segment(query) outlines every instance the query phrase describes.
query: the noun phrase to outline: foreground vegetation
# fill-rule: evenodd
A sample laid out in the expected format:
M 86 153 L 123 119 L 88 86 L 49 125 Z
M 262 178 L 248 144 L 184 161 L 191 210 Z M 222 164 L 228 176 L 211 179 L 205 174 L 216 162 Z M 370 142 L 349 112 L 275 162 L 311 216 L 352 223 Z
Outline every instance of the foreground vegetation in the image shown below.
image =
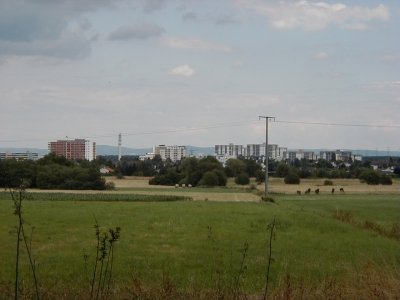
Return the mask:
M 385 234 L 396 228 L 400 218 L 400 202 L 397 194 L 379 195 L 343 195 L 339 198 L 332 195 L 315 195 L 311 197 L 292 195 L 273 195 L 277 204 L 257 203 L 225 203 L 189 201 L 169 201 L 145 202 L 129 201 L 128 196 L 113 196 L 65 194 L 58 197 L 70 197 L 71 201 L 54 201 L 54 196 L 46 192 L 33 195 L 34 201 L 26 200 L 24 204 L 24 219 L 33 232 L 31 246 L 41 293 L 46 298 L 88 298 L 90 292 L 92 268 L 96 257 L 96 241 L 94 225 L 96 221 L 104 228 L 121 227 L 121 238 L 115 246 L 115 252 L 111 298 L 168 299 L 227 299 L 262 296 L 265 286 L 269 252 L 269 225 L 276 218 L 275 238 L 272 242 L 272 262 L 270 272 L 270 296 L 283 299 L 298 298 L 394 298 L 400 296 L 400 244 L 398 235 Z M 0 196 L 0 244 L 0 294 L 6 299 L 13 297 L 13 279 L 15 255 L 15 234 L 13 230 L 16 223 L 12 201 L 3 192 Z M 24 292 L 32 290 L 33 284 L 30 278 L 28 261 L 22 261 L 21 268 Z M 338 211 L 344 212 L 349 218 L 338 218 Z M 382 228 L 366 226 L 366 221 Z

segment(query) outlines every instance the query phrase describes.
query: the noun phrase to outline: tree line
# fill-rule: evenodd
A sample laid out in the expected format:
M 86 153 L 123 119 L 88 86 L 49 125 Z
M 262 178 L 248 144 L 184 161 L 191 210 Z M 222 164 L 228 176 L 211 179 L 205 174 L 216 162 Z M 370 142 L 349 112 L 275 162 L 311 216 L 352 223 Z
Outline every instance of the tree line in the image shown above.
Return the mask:
M 97 161 L 90 162 L 85 160 L 77 161 L 71 161 L 62 156 L 58 156 L 51 153 L 36 161 L 28 160 L 20 160 L 10 159 L 0 160 L 0 187 L 7 188 L 19 187 L 23 185 L 26 188 L 53 189 L 72 189 L 81 190 L 86 189 L 99 190 L 103 190 L 107 188 L 106 180 L 100 175 L 99 164 Z
M 262 183 L 265 179 L 265 172 L 260 162 L 255 160 L 242 158 L 230 159 L 223 165 L 214 157 L 210 156 L 202 158 L 189 157 L 177 162 L 169 160 L 163 161 L 158 154 L 153 159 L 141 160 L 136 156 L 124 156 L 119 162 L 116 156 L 100 156 L 95 160 L 90 162 L 85 160 L 77 161 L 71 161 L 51 153 L 37 161 L 25 160 L 0 160 L 0 187 L 14 187 L 22 184 L 26 187 L 45 189 L 88 189 L 101 190 L 113 187 L 111 183 L 107 185 L 105 180 L 100 173 L 100 167 L 107 166 L 114 170 L 113 174 L 118 177 L 129 176 L 142 176 L 151 177 L 149 183 L 155 185 L 171 185 L 182 184 L 194 186 L 225 186 L 228 178 L 234 178 L 237 184 L 248 184 L 251 178 L 255 178 L 258 183 Z M 378 170 L 374 170 L 369 161 L 347 163 L 343 162 L 332 162 L 321 159 L 317 161 L 301 160 L 297 159 L 293 161 L 269 161 L 269 176 L 284 178 L 286 183 L 299 183 L 302 178 L 357 178 L 369 184 L 392 184 L 392 178 Z M 381 167 L 394 166 L 394 176 L 400 176 L 400 157 L 389 161 L 381 163 Z
M 243 158 L 229 159 L 224 166 L 213 157 L 209 156 L 204 158 L 198 159 L 192 157 L 184 159 L 180 162 L 173 163 L 169 161 L 162 162 L 160 158 L 154 158 L 153 162 L 158 162 L 152 167 L 153 177 L 150 181 L 150 184 L 161 185 L 189 184 L 193 186 L 201 185 L 204 186 L 225 186 L 228 178 L 235 178 L 236 184 L 248 184 L 251 177 L 254 177 L 259 184 L 265 181 L 265 173 L 259 161 Z M 283 161 L 279 162 L 271 160 L 269 163 L 269 170 L 270 176 L 284 178 L 286 183 L 299 183 L 302 178 L 326 178 L 330 179 L 339 178 L 349 178 L 358 179 L 369 184 L 392 184 L 392 176 L 374 169 L 369 161 L 348 163 L 342 162 L 332 162 L 321 159 L 317 161 L 301 160 L 297 160 L 291 161 Z M 400 176 L 400 159 L 393 162 L 395 176 Z M 123 168 L 124 162 L 122 162 L 121 171 Z M 151 159 L 148 163 L 152 163 Z

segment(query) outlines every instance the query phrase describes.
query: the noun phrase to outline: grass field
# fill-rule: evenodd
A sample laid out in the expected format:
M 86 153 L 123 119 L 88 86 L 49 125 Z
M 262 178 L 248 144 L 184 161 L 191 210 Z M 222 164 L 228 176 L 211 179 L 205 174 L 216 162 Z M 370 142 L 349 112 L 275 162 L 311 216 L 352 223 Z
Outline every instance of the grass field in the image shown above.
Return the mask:
M 332 195 L 328 193 L 316 195 L 273 194 L 276 203 L 259 203 L 259 197 L 252 192 L 230 184 L 227 188 L 207 189 L 181 189 L 147 186 L 143 179 L 130 179 L 134 185 L 117 181 L 117 191 L 106 194 L 93 194 L 89 197 L 77 193 L 64 195 L 64 201 L 55 201 L 46 193 L 37 192 L 31 193 L 34 200 L 26 200 L 24 204 L 24 216 L 28 228 L 33 227 L 32 252 L 37 264 L 39 283 L 48 294 L 60 296 L 63 290 L 65 299 L 70 298 L 76 290 L 76 295 L 84 295 L 90 285 L 90 270 L 95 258 L 96 241 L 94 227 L 95 217 L 103 228 L 121 226 L 121 238 L 116 245 L 114 274 L 116 298 L 132 298 L 140 279 L 142 288 L 164 286 L 167 278 L 179 290 L 209 290 L 214 291 L 239 289 L 249 296 L 259 297 L 263 292 L 268 261 L 268 226 L 275 217 L 277 223 L 275 237 L 272 243 L 271 287 L 276 298 L 280 297 L 282 289 L 287 292 L 289 281 L 295 296 L 297 287 L 301 286 L 306 300 L 311 293 L 314 298 L 353 298 L 354 294 L 366 299 L 375 294 L 376 299 L 400 297 L 400 241 L 398 235 L 388 235 L 400 220 L 400 198 L 398 193 L 387 191 L 363 194 L 358 191 Z M 0 292 L 4 299 L 12 298 L 12 291 L 15 262 L 15 251 L 17 218 L 13 214 L 13 205 L 8 194 L 0 192 Z M 147 195 L 195 195 L 194 199 L 205 201 L 137 201 L 142 192 Z M 28 265 L 25 257 L 22 267 L 24 279 L 29 279 Z M 346 213 L 347 218 L 337 218 L 338 211 Z M 85 265 L 84 253 L 90 257 Z M 371 287 L 377 289 L 365 295 Z M 308 181 L 303 188 L 312 184 Z M 347 187 L 356 184 L 350 182 Z

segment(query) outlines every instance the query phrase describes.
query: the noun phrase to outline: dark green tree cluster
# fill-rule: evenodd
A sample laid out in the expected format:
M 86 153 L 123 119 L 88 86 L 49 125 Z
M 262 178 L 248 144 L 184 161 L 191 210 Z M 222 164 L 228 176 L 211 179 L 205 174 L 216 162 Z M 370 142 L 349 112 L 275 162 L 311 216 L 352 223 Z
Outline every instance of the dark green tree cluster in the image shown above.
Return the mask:
M 390 176 L 382 174 L 375 170 L 371 169 L 365 169 L 363 170 L 362 170 L 358 178 L 363 182 L 365 182 L 370 185 L 376 185 L 380 184 L 385 185 L 392 185 L 392 180 Z
M 105 180 L 101 176 L 98 163 L 96 161 L 92 162 L 84 161 L 70 161 L 63 157 L 51 153 L 35 162 L 30 160 L 0 160 L 0 187 L 17 187 L 22 184 L 26 187 L 45 189 L 87 189 L 102 190 L 106 188 Z
M 237 159 L 231 159 L 227 160 L 225 168 L 224 167 L 225 172 L 228 177 L 235 177 L 235 184 L 246 185 L 250 183 L 250 177 L 255 177 L 258 182 L 262 182 L 265 175 L 260 164 L 256 160 L 250 159 L 239 158 Z
M 153 159 L 140 160 L 138 156 L 123 156 L 120 161 L 115 162 L 115 173 L 120 176 L 153 176 L 168 165 L 168 162 L 163 162 L 160 156 L 156 155 Z
M 392 184 L 391 176 L 382 174 L 380 171 L 373 170 L 373 169 L 368 161 L 362 162 L 353 162 L 351 165 L 338 162 L 337 161 L 335 167 L 331 162 L 321 159 L 316 162 L 305 160 L 296 160 L 292 162 L 279 162 L 276 167 L 274 174 L 274 176 L 284 178 L 286 183 L 298 183 L 301 178 L 326 178 L 330 179 L 337 178 L 357 178 L 369 184 L 383 184 L 388 185 Z
M 225 186 L 228 181 L 222 166 L 214 157 L 209 156 L 201 159 L 191 157 L 183 159 L 181 163 L 176 165 L 172 165 L 162 168 L 157 175 L 152 178 L 149 182 L 150 184 L 159 185 L 169 185 L 182 184 L 196 186 Z

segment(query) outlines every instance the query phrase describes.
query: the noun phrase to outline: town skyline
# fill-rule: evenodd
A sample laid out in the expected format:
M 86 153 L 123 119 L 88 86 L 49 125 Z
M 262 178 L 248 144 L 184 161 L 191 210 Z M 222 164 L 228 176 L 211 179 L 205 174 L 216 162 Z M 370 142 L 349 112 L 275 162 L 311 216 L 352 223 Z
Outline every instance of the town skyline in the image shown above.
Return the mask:
M 195 145 L 201 147 L 232 142 L 246 144 L 264 141 L 265 124 L 258 115 L 276 116 L 276 122 L 270 122 L 269 142 L 292 148 L 362 149 L 399 151 L 400 75 L 400 42 L 397 36 L 400 25 L 400 3 L 388 0 L 300 1 L 223 0 L 219 1 L 148 0 L 138 1 L 117 0 L 53 1 L 6 0 L 1 2 L 0 17 L 0 148 L 15 147 L 46 148 L 48 141 L 66 137 L 91 139 L 102 145 L 117 145 L 117 135 L 122 132 L 123 146 L 141 148 L 158 144 Z

